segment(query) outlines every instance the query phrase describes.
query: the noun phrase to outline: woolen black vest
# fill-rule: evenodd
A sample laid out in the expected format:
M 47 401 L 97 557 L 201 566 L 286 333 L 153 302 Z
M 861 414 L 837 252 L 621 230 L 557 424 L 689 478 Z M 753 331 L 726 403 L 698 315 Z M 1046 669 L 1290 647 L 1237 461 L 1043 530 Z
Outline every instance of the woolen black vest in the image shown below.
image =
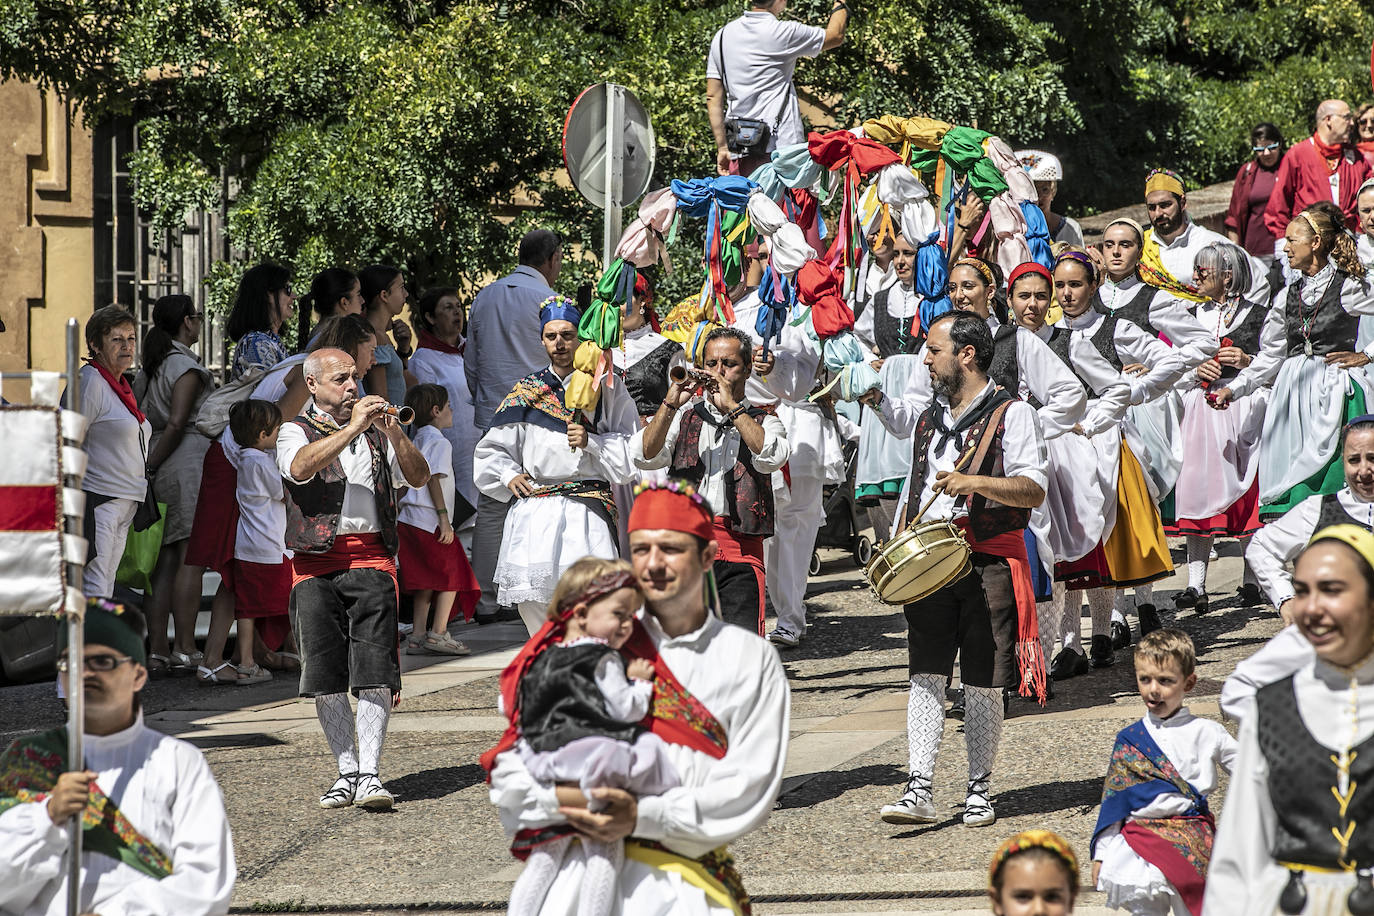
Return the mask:
M 579 738 L 598 735 L 632 743 L 646 729 L 638 723 L 625 723 L 611 717 L 607 710 L 605 699 L 595 681 L 596 670 L 602 659 L 617 651 L 604 643 L 584 643 L 569 647 L 551 646 L 539 655 L 519 682 L 519 712 L 521 735 L 536 753 L 556 750 Z
M 725 506 L 712 506 L 716 514 L 729 520 L 731 528 L 739 534 L 765 538 L 773 536 L 775 515 L 771 473 L 762 472 L 754 467 L 750 450 L 741 442 L 738 449 L 736 464 L 730 473 L 725 474 Z M 682 419 L 674 449 L 671 466 L 673 475 L 687 479 L 699 488 L 706 470 L 701 461 L 700 442 L 704 427 L 710 427 L 709 435 L 723 434 L 717 420 L 708 413 L 704 403 L 698 401 Z M 752 406 L 745 411 L 757 422 L 762 423 L 764 417 L 773 413 L 772 409 Z
M 1159 292 L 1158 288 L 1143 283 L 1141 289 L 1122 306 L 1113 310 L 1108 308 L 1101 298 L 1100 293 L 1095 295 L 1094 309 L 1104 315 L 1128 319 L 1155 337 L 1160 337 L 1160 331 L 1153 324 L 1149 316 L 1149 307 L 1155 296 Z
M 347 483 L 341 460 L 337 458 L 303 485 L 284 479 L 287 513 L 286 546 L 293 551 L 315 554 L 329 553 L 336 536 Z M 384 435 L 374 428 L 368 428 L 350 447 L 371 447 L 373 457 L 375 502 L 382 540 L 388 551 L 395 555 L 398 547 L 396 494 L 393 484 Z M 308 444 L 329 436 L 299 417 L 291 421 L 304 431 Z
M 634 400 L 640 416 L 647 416 L 655 413 L 666 397 L 669 385 L 667 373 L 674 356 L 683 352 L 683 347 L 675 341 L 667 341 L 648 353 L 626 371 L 624 376 L 627 389 Z
M 1348 314 L 1341 305 L 1341 291 L 1348 274 L 1337 269 L 1333 278 L 1315 308 L 1304 305 L 1299 295 L 1299 285 L 1306 280 L 1301 280 L 1289 286 L 1285 304 L 1285 327 L 1288 357 L 1305 354 L 1305 342 L 1311 341 L 1313 355 L 1324 356 L 1333 352 L 1354 350 L 1358 334 L 1359 316 Z M 1304 318 L 1308 326 L 1308 335 L 1304 337 L 1303 330 Z
M 900 354 L 913 354 L 919 351 L 922 341 L 920 336 L 911 332 L 910 320 L 901 320 L 894 317 L 888 311 L 888 300 L 895 284 L 884 288 L 875 294 L 869 308 L 873 309 L 873 322 L 875 342 L 882 358 Z

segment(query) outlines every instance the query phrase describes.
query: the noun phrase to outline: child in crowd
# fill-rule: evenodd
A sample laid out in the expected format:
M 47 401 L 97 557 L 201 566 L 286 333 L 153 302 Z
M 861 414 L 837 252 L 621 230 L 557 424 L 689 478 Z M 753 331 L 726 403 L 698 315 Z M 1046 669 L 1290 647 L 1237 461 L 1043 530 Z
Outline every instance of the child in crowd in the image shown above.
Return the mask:
M 1022 832 L 1003 842 L 994 855 L 989 867 L 989 893 L 993 913 L 999 916 L 1063 916 L 1073 912 L 1080 882 L 1077 857 L 1067 842 L 1052 831 L 1036 829 Z
M 455 488 L 452 472 L 452 445 L 441 431 L 452 427 L 453 417 L 447 389 L 437 384 L 420 384 L 409 389 L 405 404 L 414 411 L 414 444 L 427 461 L 432 474 L 425 488 L 403 490 L 399 503 L 398 523 L 399 553 L 399 582 L 401 590 L 413 598 L 413 630 L 406 644 L 406 654 L 436 654 L 462 656 L 470 654 L 469 648 L 446 632 L 456 600 L 465 619 L 471 620 L 481 591 L 461 544 L 457 541 L 449 513 L 454 505 Z
M 1092 843 L 1093 881 L 1107 896 L 1107 905 L 1140 916 L 1186 916 L 1200 913 L 1215 827 L 1206 799 L 1217 787 L 1219 767 L 1230 774 L 1238 746 L 1222 724 L 1193 716 L 1182 702 L 1196 684 L 1194 644 L 1185 632 L 1167 627 L 1141 637 L 1134 654 L 1137 688 L 1148 710 L 1141 720 L 1118 732 L 1105 784 L 1102 804 Z
M 594 790 L 616 786 L 637 795 L 658 795 L 681 783 L 661 740 L 639 723 L 650 713 L 654 684 L 654 667 L 643 658 L 626 663 L 618 650 L 630 637 L 642 598 L 631 566 L 623 561 L 586 557 L 574 563 L 557 582 L 548 612 L 549 621 L 531 640 L 544 644 L 520 678 L 516 695 L 521 736 L 517 748 L 533 779 L 555 785 L 561 803 L 598 810 L 604 806 Z M 517 916 L 540 913 L 574 834 L 565 828 L 532 848 L 525 867 L 512 892 L 508 913 Z M 607 916 L 618 898 L 616 884 L 624 854 L 623 842 L 603 843 L 582 835 L 587 867 L 575 911 L 581 916 Z
M 232 405 L 229 415 L 229 430 L 240 450 L 229 453 L 237 471 L 236 498 L 239 508 L 230 586 L 235 597 L 236 639 L 240 661 L 236 685 L 250 685 L 271 679 L 271 673 L 254 661 L 254 632 L 258 618 L 277 618 L 280 624 L 286 620 L 292 583 L 291 558 L 285 547 L 286 511 L 283 479 L 275 461 L 275 448 L 283 417 L 274 402 L 249 399 Z M 267 638 L 266 642 L 280 644 L 276 639 Z

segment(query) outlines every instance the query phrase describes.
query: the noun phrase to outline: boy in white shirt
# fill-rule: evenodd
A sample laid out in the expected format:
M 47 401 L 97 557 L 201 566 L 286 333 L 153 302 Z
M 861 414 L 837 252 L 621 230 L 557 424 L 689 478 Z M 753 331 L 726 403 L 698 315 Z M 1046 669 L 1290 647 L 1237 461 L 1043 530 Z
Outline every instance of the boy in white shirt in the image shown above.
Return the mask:
M 397 529 L 399 541 L 399 582 L 402 591 L 413 598 L 413 631 L 406 644 L 406 654 L 468 655 L 471 651 L 446 630 L 456 600 L 465 619 L 471 620 L 481 591 L 462 546 L 456 537 L 449 513 L 454 503 L 455 485 L 452 473 L 452 445 L 441 431 L 452 426 L 453 414 L 447 389 L 438 384 L 420 384 L 409 389 L 405 404 L 414 411 L 414 444 L 429 464 L 431 475 L 425 488 L 405 490 L 400 497 Z

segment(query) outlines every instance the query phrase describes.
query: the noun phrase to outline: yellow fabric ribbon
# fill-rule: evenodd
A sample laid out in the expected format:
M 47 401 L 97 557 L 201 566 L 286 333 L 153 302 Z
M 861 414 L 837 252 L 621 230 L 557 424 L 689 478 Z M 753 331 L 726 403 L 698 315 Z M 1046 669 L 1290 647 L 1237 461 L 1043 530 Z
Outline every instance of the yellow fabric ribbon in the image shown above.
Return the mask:
M 645 847 L 631 839 L 625 842 L 624 852 L 627 859 L 637 861 L 659 870 L 677 874 L 687 883 L 701 890 L 714 905 L 730 909 L 737 916 L 743 916 L 743 911 L 739 903 L 720 881 L 710 874 L 700 862 L 659 849 Z
M 884 115 L 878 118 L 870 119 L 863 123 L 863 130 L 866 137 L 885 144 L 906 143 L 928 150 L 939 150 L 945 134 L 954 126 L 944 121 L 921 117 L 904 118 L 893 115 Z

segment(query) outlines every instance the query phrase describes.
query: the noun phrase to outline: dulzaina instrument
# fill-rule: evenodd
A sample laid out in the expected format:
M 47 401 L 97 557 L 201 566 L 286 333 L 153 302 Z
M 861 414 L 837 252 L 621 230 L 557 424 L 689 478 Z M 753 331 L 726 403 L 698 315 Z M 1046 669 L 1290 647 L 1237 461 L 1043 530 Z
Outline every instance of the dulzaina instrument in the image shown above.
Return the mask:
M 383 411 L 384 414 L 396 418 L 399 423 L 404 425 L 408 425 L 412 423 L 414 419 L 414 410 L 408 406 L 402 405 L 388 405 Z
M 882 545 L 865 568 L 865 575 L 877 597 L 886 604 L 902 605 L 918 601 L 971 573 L 971 549 L 961 530 L 948 520 L 921 521 L 937 496 L 933 494 L 914 519 L 899 533 Z M 955 471 L 962 471 L 974 453 L 970 449 L 955 466 Z

